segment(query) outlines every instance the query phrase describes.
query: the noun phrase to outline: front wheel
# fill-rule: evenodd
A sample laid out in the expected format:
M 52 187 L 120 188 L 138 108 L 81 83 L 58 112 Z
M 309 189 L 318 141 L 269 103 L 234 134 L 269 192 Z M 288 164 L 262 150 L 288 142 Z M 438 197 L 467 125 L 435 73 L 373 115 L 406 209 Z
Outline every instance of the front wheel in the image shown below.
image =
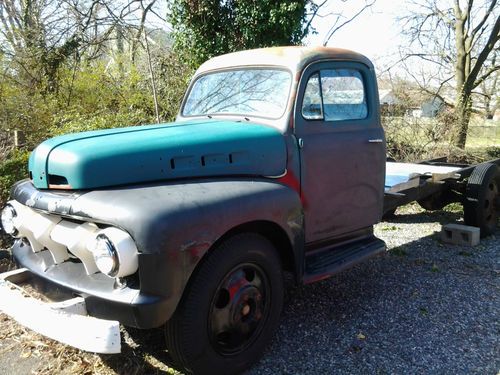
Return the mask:
M 166 325 L 166 335 L 167 345 L 174 361 L 190 373 L 199 374 L 218 374 L 239 373 L 258 359 L 273 336 L 278 324 L 283 302 L 283 277 L 280 258 L 272 244 L 265 238 L 257 234 L 247 233 L 229 238 L 212 251 L 194 273 L 184 294 L 183 298 L 174 315 Z

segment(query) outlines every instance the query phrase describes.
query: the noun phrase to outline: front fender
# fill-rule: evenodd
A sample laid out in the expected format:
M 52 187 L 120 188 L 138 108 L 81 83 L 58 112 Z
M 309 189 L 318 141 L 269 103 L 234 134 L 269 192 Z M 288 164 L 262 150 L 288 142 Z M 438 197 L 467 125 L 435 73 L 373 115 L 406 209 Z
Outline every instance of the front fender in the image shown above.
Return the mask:
M 78 198 L 73 206 L 73 214 L 94 218 L 117 225 L 128 231 L 136 241 L 139 251 L 144 254 L 140 271 L 141 289 L 151 293 L 163 295 L 167 292 L 171 308 L 169 315 L 173 312 L 196 265 L 217 240 L 230 230 L 242 224 L 255 221 L 268 221 L 279 225 L 286 233 L 295 252 L 294 257 L 300 269 L 303 262 L 303 220 L 301 202 L 297 193 L 284 185 L 269 180 L 243 180 L 219 180 L 188 182 L 180 184 L 155 185 L 98 191 L 93 191 Z M 146 262 L 146 258 L 151 258 L 151 262 Z

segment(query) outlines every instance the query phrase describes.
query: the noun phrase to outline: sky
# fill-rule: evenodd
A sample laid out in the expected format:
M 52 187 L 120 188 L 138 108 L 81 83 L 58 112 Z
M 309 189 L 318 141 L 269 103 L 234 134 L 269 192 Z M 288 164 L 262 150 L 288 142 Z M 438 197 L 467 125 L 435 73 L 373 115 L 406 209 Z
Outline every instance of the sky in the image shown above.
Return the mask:
M 403 6 L 405 2 L 394 0 L 377 0 L 373 6 L 365 11 L 357 18 L 334 34 L 327 46 L 345 48 L 350 49 L 363 54 L 372 60 L 380 61 L 389 56 L 397 53 L 397 46 L 402 43 L 400 36 L 401 25 L 397 21 L 397 17 L 402 15 L 404 11 Z M 317 17 L 312 24 L 318 33 L 310 36 L 305 41 L 307 45 L 322 45 L 329 29 L 335 21 L 335 16 L 331 15 L 324 17 Z M 343 13 L 348 19 L 364 6 L 364 0 L 351 0 L 344 2 L 338 0 L 330 1 L 331 6 L 320 13 L 325 14 L 330 12 Z

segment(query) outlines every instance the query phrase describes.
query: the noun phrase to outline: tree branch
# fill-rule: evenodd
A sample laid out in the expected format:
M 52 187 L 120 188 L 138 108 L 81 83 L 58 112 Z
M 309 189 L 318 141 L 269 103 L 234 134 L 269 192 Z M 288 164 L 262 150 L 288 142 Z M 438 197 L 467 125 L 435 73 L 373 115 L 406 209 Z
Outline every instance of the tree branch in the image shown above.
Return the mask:
M 492 12 L 496 6 L 497 0 L 492 0 L 492 1 L 488 9 L 483 17 L 483 18 L 476 27 L 472 30 L 471 35 L 471 39 L 472 37 L 473 41 L 477 33 L 483 26 L 486 22 Z M 498 23 L 498 18 L 497 21 Z
M 315 4 L 315 9 L 314 9 L 312 14 L 308 21 L 303 30 L 303 36 L 307 35 L 309 29 L 313 21 L 316 17 L 317 16 L 320 9 L 326 4 L 328 0 L 324 0 L 323 2 L 318 5 Z
M 492 74 L 497 71 L 500 71 L 500 65 L 496 65 L 498 66 L 494 66 L 489 69 L 480 77 L 475 81 L 473 88 L 476 88 L 481 84 Z
M 371 7 L 375 4 L 376 0 L 371 0 L 370 2 L 366 2 L 364 6 L 356 13 L 350 18 L 348 19 L 338 26 L 335 26 L 336 24 L 328 31 L 327 36 L 323 42 L 323 46 L 326 46 L 331 38 L 335 33 L 336 32 L 351 22 L 360 15 L 367 9 Z
M 500 40 L 500 18 L 497 18 L 495 23 L 492 29 L 489 37 L 487 42 L 484 47 L 479 54 L 472 70 L 467 78 L 466 83 L 471 89 L 475 87 L 474 84 L 480 71 L 490 52 L 495 48 L 495 44 Z M 496 0 L 492 1 L 496 3 Z

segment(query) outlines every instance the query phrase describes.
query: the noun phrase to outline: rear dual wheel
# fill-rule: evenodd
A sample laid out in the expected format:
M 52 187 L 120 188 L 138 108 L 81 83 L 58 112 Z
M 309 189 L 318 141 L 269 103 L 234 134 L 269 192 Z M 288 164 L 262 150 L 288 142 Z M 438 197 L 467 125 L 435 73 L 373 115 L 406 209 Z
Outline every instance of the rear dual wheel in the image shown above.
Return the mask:
M 498 224 L 500 205 L 499 203 L 500 171 L 496 164 L 488 163 L 477 165 L 473 171 L 468 181 L 466 189 L 465 199 L 463 204 L 464 208 L 464 223 L 468 225 L 479 227 L 481 231 L 481 238 L 493 234 L 496 230 Z
M 229 238 L 210 253 L 193 275 L 173 318 L 166 324 L 166 334 L 167 346 L 175 362 L 187 371 L 196 374 L 222 374 L 239 373 L 258 359 L 271 340 L 278 325 L 283 302 L 283 278 L 280 259 L 273 245 L 265 238 L 257 234 L 246 233 Z

